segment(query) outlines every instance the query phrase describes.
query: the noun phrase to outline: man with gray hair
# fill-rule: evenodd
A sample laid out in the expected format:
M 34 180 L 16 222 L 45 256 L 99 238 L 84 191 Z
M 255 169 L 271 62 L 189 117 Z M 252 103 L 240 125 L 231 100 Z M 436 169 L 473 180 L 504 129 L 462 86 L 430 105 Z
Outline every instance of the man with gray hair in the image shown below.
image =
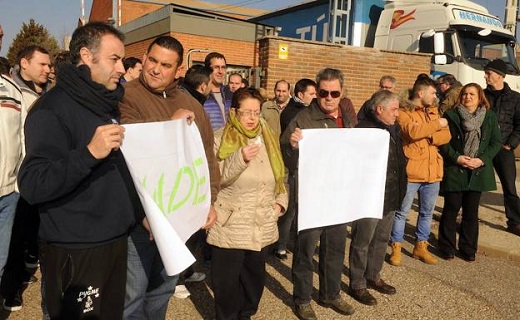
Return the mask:
M 377 301 L 366 288 L 374 289 L 384 294 L 396 294 L 396 289 L 392 286 L 386 284 L 380 276 L 393 223 L 395 211 L 399 209 L 406 192 L 406 163 L 399 131 L 399 126 L 395 125 L 399 112 L 399 96 L 391 91 L 382 90 L 374 94 L 368 107 L 367 117 L 358 124 L 356 128 L 374 128 L 388 131 L 390 135 L 383 212 L 382 219 L 368 218 L 359 219 L 352 223 L 352 239 L 349 252 L 350 282 L 349 291 L 351 296 L 365 305 L 375 305 Z
M 379 90 L 375 92 L 383 91 L 386 91 L 395 92 L 396 88 L 397 81 L 395 77 L 391 75 L 384 75 L 380 78 L 379 83 Z M 371 112 L 368 107 L 371 101 L 372 97 L 368 100 L 362 105 L 357 114 L 357 118 L 359 122 L 360 121 L 364 120 L 367 115 L 371 113 Z
M 385 75 L 380 78 L 379 83 L 380 90 L 386 90 L 391 92 L 395 92 L 396 88 L 397 81 L 395 77 L 391 75 Z
M 332 308 L 340 314 L 349 315 L 354 313 L 354 309 L 341 294 L 341 277 L 343 269 L 347 231 L 346 223 L 303 230 L 297 235 L 292 268 L 293 296 L 297 316 L 301 319 L 309 320 L 316 319 L 316 315 L 310 303 L 313 290 L 314 253 L 319 240 L 319 300 L 322 305 Z M 301 129 L 322 128 L 351 128 L 352 124 L 346 111 L 340 104 L 344 87 L 344 77 L 342 71 L 335 69 L 327 68 L 318 72 L 316 79 L 318 93 L 317 98 L 312 101 L 309 107 L 300 111 L 290 123 L 280 140 L 285 165 L 293 172 L 297 172 L 299 141 L 303 138 Z

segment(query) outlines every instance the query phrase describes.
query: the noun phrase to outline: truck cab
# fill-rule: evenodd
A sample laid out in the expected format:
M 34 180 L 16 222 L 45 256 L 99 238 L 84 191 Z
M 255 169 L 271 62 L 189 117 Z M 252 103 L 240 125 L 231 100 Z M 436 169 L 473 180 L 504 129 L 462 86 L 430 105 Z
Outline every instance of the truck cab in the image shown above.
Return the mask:
M 502 59 L 508 66 L 506 81 L 513 90 L 520 91 L 520 73 L 516 60 L 515 48 L 516 42 L 514 35 L 508 30 L 503 27 L 499 19 L 489 14 L 486 8 L 467 0 L 450 0 L 440 1 L 413 0 L 409 1 L 387 1 L 379 19 L 376 30 L 374 44 L 375 48 L 399 51 L 419 52 L 432 54 L 431 74 L 435 78 L 447 73 L 453 74 L 462 83 L 476 82 L 485 88 L 484 68 L 492 59 Z

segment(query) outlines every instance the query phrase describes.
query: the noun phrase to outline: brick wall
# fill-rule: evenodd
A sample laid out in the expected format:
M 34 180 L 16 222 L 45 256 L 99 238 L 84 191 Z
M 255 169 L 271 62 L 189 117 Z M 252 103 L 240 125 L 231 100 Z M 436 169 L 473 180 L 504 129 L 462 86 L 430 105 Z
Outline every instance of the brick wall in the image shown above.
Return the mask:
M 162 8 L 165 4 L 155 4 L 123 0 L 121 4 L 121 24 L 125 24 L 149 13 L 153 12 Z
M 108 1 L 94 0 L 91 9 L 90 15 L 88 20 L 91 22 L 96 21 L 98 21 L 107 22 L 108 18 L 113 16 L 112 9 L 112 1 Z
M 383 51 L 377 49 L 330 44 L 312 41 L 304 41 L 290 38 L 272 37 L 266 37 L 259 40 L 259 65 L 263 71 L 261 87 L 266 88 L 271 93 L 277 80 L 284 79 L 293 84 L 301 78 L 315 79 L 316 73 L 321 69 L 327 67 L 336 68 L 342 70 L 345 76 L 345 85 L 348 97 L 352 100 L 356 111 L 378 88 L 378 83 L 380 76 L 388 74 L 395 76 L 398 82 L 397 90 L 401 90 L 412 86 L 417 75 L 421 73 L 429 74 L 430 66 L 430 56 L 425 54 Z M 279 59 L 279 44 L 286 44 L 288 48 L 288 60 Z
M 301 78 L 315 79 L 316 73 L 321 69 L 327 67 L 337 68 L 343 71 L 345 75 L 345 86 L 348 96 L 353 102 L 355 108 L 359 109 L 363 103 L 378 89 L 379 78 L 383 75 L 390 74 L 396 77 L 398 81 L 398 91 L 412 86 L 418 73 L 429 73 L 430 65 L 430 56 L 425 54 L 384 51 L 376 49 L 330 44 L 319 42 L 277 37 L 266 37 L 259 40 L 256 45 L 252 43 L 218 38 L 210 38 L 196 35 L 181 33 L 170 33 L 183 44 L 185 52 L 184 59 L 184 68 L 186 64 L 186 53 L 190 48 L 208 49 L 219 52 L 225 55 L 228 64 L 250 67 L 261 67 L 263 74 L 260 86 L 266 89 L 272 97 L 275 82 L 281 79 L 289 81 L 292 85 Z M 125 55 L 141 58 L 154 38 L 127 45 Z M 279 59 L 279 44 L 286 44 L 288 48 L 288 60 Z M 207 53 L 193 53 L 190 61 L 203 61 Z M 185 67 L 179 75 L 184 75 Z
M 186 55 L 189 49 L 208 49 L 211 51 L 216 51 L 222 53 L 226 58 L 227 64 L 249 67 L 251 68 L 255 66 L 255 43 L 218 38 L 213 38 L 190 34 L 180 33 L 171 33 L 170 35 L 174 37 L 182 43 L 185 51 L 184 59 L 185 65 L 187 61 Z M 125 56 L 129 57 L 132 56 L 141 58 L 150 44 L 156 37 L 131 44 L 126 45 L 125 50 Z M 203 62 L 207 53 L 193 53 L 190 58 L 192 62 L 197 61 Z

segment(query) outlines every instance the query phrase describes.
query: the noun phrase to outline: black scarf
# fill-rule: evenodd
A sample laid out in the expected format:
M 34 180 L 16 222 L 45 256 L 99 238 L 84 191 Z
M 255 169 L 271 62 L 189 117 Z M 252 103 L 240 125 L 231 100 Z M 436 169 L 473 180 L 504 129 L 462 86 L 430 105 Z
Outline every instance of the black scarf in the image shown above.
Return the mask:
M 183 83 L 178 87 L 185 90 L 202 105 L 204 105 L 204 104 L 207 99 L 208 98 L 194 88 L 190 86 L 185 83 Z
M 118 102 L 122 99 L 124 92 L 123 88 L 119 83 L 114 91 L 110 91 L 104 86 L 92 80 L 89 66 L 84 65 L 76 66 L 68 63 L 62 65 L 58 68 L 57 79 L 57 86 L 61 87 L 72 99 L 98 116 L 109 124 L 113 118 L 119 120 L 119 115 Z

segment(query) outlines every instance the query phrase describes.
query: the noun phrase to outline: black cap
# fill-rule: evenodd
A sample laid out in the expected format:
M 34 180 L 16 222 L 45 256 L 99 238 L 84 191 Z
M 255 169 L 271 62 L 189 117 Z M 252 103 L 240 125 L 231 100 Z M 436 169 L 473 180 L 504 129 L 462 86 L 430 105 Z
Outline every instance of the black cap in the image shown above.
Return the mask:
M 499 59 L 495 59 L 486 65 L 484 69 L 493 71 L 505 77 L 505 76 L 507 72 L 507 66 L 505 62 L 503 60 Z

